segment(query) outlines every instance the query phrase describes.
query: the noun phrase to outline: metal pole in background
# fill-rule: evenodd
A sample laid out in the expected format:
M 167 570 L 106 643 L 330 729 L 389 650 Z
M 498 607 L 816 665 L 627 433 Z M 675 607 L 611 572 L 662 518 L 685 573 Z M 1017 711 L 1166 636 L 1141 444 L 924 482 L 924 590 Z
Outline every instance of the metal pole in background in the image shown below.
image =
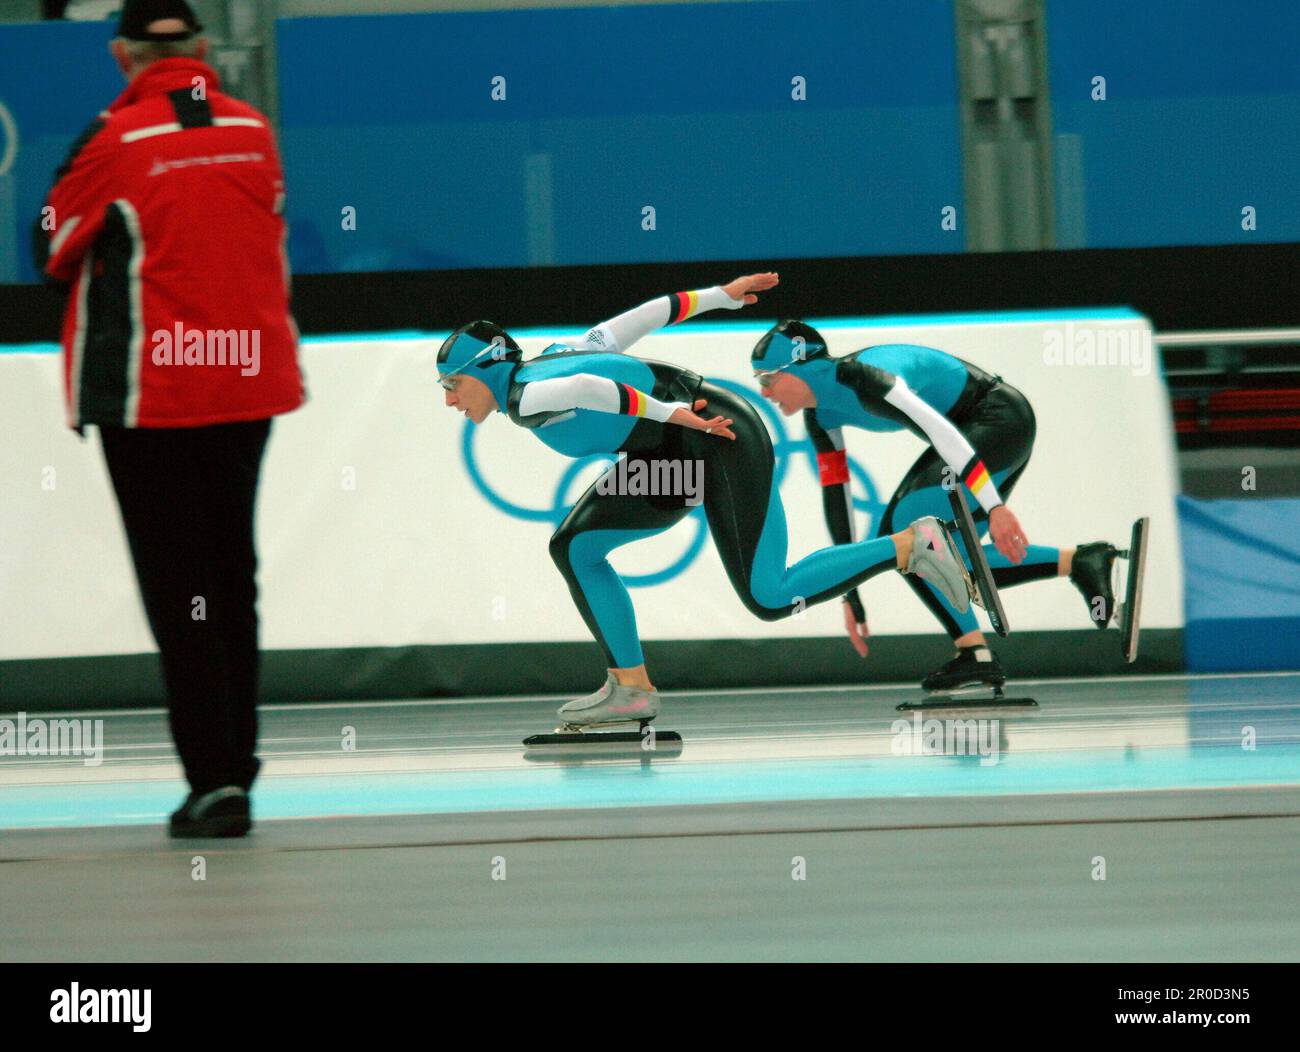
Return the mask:
M 0 100 L 0 283 L 18 282 L 18 246 L 21 239 L 16 212 L 16 175 L 12 172 L 19 148 L 18 128 L 3 100 Z
M 971 251 L 1031 250 L 1056 247 L 1053 182 L 1050 101 L 1047 78 L 1045 0 L 955 0 L 963 137 L 967 248 Z
M 273 125 L 278 127 L 278 98 L 274 41 L 274 28 L 279 0 L 196 0 L 193 4 L 212 46 L 210 62 L 221 75 L 225 91 L 266 113 Z

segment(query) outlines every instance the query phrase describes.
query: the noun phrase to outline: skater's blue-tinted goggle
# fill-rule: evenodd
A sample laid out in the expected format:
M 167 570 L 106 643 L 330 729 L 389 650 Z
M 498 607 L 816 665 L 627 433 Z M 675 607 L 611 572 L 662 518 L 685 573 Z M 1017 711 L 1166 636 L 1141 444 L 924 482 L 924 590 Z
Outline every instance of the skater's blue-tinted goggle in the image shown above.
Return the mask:
M 792 361 L 774 369 L 757 371 L 754 374 L 754 378 L 761 388 L 770 388 L 780 373 L 796 363 Z

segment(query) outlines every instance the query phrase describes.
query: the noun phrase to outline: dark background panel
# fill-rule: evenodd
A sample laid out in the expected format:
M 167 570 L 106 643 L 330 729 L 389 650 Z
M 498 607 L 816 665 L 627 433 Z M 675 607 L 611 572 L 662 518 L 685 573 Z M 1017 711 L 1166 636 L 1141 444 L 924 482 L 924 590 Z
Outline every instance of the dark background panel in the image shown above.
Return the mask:
M 764 299 L 764 316 L 816 317 L 1129 305 L 1150 317 L 1158 331 L 1300 325 L 1300 242 L 1251 246 L 1218 246 L 790 260 L 772 259 L 576 267 L 417 271 L 301 276 L 294 278 L 294 313 L 304 334 L 389 331 L 404 329 L 448 330 L 476 317 L 488 317 L 507 326 L 573 325 L 605 319 L 647 298 L 672 290 L 705 286 L 760 268 L 780 271 L 783 285 Z M 41 285 L 0 285 L 0 344 L 57 340 L 63 298 Z

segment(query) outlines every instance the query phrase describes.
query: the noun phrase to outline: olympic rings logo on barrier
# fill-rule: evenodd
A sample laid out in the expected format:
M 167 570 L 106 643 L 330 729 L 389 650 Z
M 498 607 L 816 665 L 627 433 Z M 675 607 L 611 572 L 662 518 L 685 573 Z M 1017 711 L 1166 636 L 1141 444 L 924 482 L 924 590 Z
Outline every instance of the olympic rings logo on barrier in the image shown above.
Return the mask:
M 549 507 L 534 508 L 511 501 L 489 485 L 478 467 L 474 445 L 478 427 L 467 420 L 462 435 L 462 457 L 471 482 L 488 503 L 506 515 L 525 521 L 545 522 L 557 529 L 585 488 L 572 493 L 575 483 L 590 464 L 613 464 L 617 458 L 611 454 L 600 454 L 570 460 L 560 477 Z M 813 476 L 818 475 L 815 454 L 810 441 L 791 438 L 781 416 L 772 405 L 741 385 L 727 380 L 709 378 L 709 382 L 745 397 L 763 416 L 773 433 L 774 483 L 780 488 L 793 460 L 801 457 Z M 694 532 L 683 554 L 663 569 L 651 573 L 623 576 L 628 587 L 649 587 L 663 583 L 679 575 L 698 557 L 706 542 L 708 531 L 703 505 L 692 509 L 688 516 Z M 865 469 L 850 457 L 848 463 L 855 490 L 866 496 L 855 496 L 852 503 L 855 510 L 868 513 L 868 524 L 865 536 L 869 536 L 886 508 L 874 483 Z

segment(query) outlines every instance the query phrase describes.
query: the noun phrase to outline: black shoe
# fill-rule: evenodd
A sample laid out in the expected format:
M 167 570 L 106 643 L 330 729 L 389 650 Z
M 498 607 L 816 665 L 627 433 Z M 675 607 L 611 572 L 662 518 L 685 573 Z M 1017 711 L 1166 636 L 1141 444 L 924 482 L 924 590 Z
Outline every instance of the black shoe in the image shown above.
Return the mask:
M 1105 629 L 1109 624 L 1115 612 L 1115 599 L 1112 584 L 1112 569 L 1119 550 L 1107 542 L 1095 542 L 1080 546 L 1075 552 L 1069 577 L 1083 596 L 1088 606 L 1089 615 L 1098 629 Z
M 241 837 L 248 833 L 252 826 L 250 802 L 246 790 L 236 786 L 226 786 L 203 794 L 191 792 L 182 805 L 170 818 L 169 833 L 172 838 L 196 838 Z
M 932 693 L 946 693 L 970 686 L 1002 687 L 1007 678 L 1003 668 L 986 645 L 978 644 L 973 646 L 959 648 L 955 657 L 923 680 L 923 690 Z

